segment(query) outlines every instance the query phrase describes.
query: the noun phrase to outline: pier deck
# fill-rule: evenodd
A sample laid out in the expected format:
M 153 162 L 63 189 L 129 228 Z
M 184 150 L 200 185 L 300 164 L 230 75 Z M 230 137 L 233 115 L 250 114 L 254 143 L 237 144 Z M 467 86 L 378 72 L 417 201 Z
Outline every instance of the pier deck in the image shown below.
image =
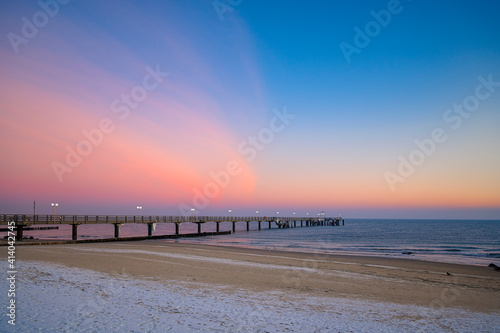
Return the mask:
M 175 234 L 179 235 L 179 226 L 183 223 L 194 223 L 198 225 L 198 233 L 201 233 L 201 225 L 210 222 L 216 223 L 216 229 L 219 233 L 219 224 L 223 222 L 232 222 L 233 226 L 232 230 L 235 231 L 237 222 L 245 222 L 248 230 L 250 222 L 258 222 L 258 228 L 260 231 L 262 222 L 267 222 L 270 230 L 273 222 L 280 228 L 297 227 L 300 222 L 300 227 L 307 226 L 330 225 L 337 225 L 344 224 L 344 220 L 340 217 L 274 217 L 242 216 L 143 216 L 121 215 L 44 215 L 22 214 L 0 214 L 0 225 L 6 225 L 16 231 L 16 240 L 22 240 L 23 236 L 23 229 L 36 225 L 46 225 L 63 224 L 72 225 L 72 239 L 76 241 L 78 236 L 77 231 L 78 226 L 82 224 L 113 224 L 115 227 L 115 238 L 119 238 L 120 230 L 120 226 L 126 223 L 135 223 L 146 224 L 148 227 L 148 236 L 152 236 L 157 223 L 175 223 Z

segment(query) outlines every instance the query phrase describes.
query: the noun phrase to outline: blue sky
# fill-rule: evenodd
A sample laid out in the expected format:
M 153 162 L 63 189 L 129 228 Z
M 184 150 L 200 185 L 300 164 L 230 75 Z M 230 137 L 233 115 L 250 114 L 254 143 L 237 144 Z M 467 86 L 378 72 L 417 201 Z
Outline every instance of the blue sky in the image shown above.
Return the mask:
M 69 1 L 65 5 L 54 0 L 41 1 L 56 11 L 28 42 L 13 46 L 8 33 L 22 35 L 23 17 L 32 23 L 36 14 L 44 9 L 37 1 L 6 1 L 0 3 L 2 79 L 1 125 L 3 130 L 1 152 L 8 157 L 1 167 L 2 183 L 15 191 L 3 197 L 0 210 L 10 212 L 29 211 L 33 199 L 48 207 L 51 201 L 61 201 L 62 213 L 133 213 L 138 203 L 150 210 L 143 213 L 179 215 L 181 205 L 196 207 L 200 214 L 218 214 L 230 208 L 243 214 L 255 211 L 340 211 L 351 217 L 445 217 L 496 218 L 500 217 L 499 130 L 500 87 L 495 89 L 455 131 L 443 118 L 446 111 L 475 93 L 481 77 L 500 82 L 499 2 L 495 1 L 470 2 L 392 1 L 214 1 Z M 70 172 L 58 177 L 53 165 L 64 161 L 68 149 L 85 140 L 81 130 L 93 128 L 104 118 L 110 118 L 116 127 Z M 122 121 L 110 107 L 113 101 L 142 83 L 148 68 L 158 68 L 169 75 Z M 414 140 L 426 140 L 435 128 L 442 128 L 447 137 L 409 176 L 398 175 L 399 155 L 407 159 L 417 148 Z M 270 139 L 250 162 L 237 148 L 271 126 L 277 109 L 296 117 Z M 224 169 L 229 161 L 237 160 L 242 170 L 203 204 L 195 204 L 197 189 L 204 195 L 211 173 Z M 346 59 L 340 44 L 356 45 L 356 27 L 366 34 L 366 27 L 378 27 L 368 44 Z M 372 12 L 383 16 L 393 11 L 385 27 L 376 22 Z M 403 180 L 391 186 L 387 180 L 387 172 Z M 214 4 L 228 9 L 220 17 Z

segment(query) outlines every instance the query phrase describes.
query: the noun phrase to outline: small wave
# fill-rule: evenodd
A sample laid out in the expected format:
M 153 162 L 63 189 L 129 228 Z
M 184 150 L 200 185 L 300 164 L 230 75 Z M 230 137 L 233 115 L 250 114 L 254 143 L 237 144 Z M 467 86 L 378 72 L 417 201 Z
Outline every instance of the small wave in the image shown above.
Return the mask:
M 399 251 L 399 249 L 395 248 L 384 248 L 366 247 L 353 247 L 351 248 L 344 248 L 347 250 L 358 250 L 374 252 L 380 251 L 384 252 L 395 251 Z
M 438 248 L 443 250 L 444 251 L 457 249 L 457 247 L 458 247 L 463 250 L 474 250 L 478 249 L 477 247 L 473 246 L 467 246 L 461 245 L 455 244 L 457 245 L 449 245 L 435 246 Z

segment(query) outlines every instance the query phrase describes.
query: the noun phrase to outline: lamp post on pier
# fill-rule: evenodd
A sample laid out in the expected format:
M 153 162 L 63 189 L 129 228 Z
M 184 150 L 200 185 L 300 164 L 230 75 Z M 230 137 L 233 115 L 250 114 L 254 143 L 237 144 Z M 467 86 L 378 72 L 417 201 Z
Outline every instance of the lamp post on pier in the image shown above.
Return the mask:
M 142 210 L 142 206 L 137 206 L 138 214 L 138 219 L 140 223 L 140 211 Z
M 53 221 L 55 224 L 55 217 L 56 211 L 56 207 L 58 207 L 58 203 L 51 203 L 51 205 L 53 208 Z

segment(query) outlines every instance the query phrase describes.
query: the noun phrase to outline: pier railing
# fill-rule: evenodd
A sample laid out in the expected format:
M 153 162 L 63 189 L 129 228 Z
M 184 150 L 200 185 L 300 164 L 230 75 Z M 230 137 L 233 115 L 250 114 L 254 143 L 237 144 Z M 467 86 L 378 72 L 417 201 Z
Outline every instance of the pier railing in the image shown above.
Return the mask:
M 332 218 L 304 217 L 285 217 L 280 216 L 268 217 L 246 216 L 153 216 L 121 215 L 67 215 L 41 214 L 37 215 L 29 214 L 0 214 L 0 225 L 7 225 L 9 221 L 21 222 L 26 225 L 39 224 L 104 224 L 109 223 L 113 224 L 118 223 L 177 223 L 190 222 L 194 223 L 217 222 L 259 221 L 264 222 L 280 220 L 285 221 L 315 221 L 332 220 Z
M 175 233 L 179 235 L 179 228 L 182 223 L 194 223 L 198 225 L 198 233 L 201 234 L 201 224 L 212 222 L 216 223 L 216 231 L 219 232 L 219 224 L 223 222 L 228 222 L 232 223 L 232 231 L 235 232 L 237 222 L 246 222 L 246 229 L 250 231 L 250 222 L 258 222 L 258 228 L 260 231 L 262 222 L 267 222 L 270 230 L 273 221 L 279 228 L 297 227 L 297 222 L 300 222 L 300 227 L 304 226 L 333 225 L 339 225 L 344 220 L 340 217 L 331 218 L 325 217 L 285 217 L 277 216 L 273 217 L 251 216 L 159 216 L 119 215 L 66 215 L 46 214 L 42 215 L 24 214 L 0 214 L 0 225 L 7 225 L 14 230 L 14 225 L 16 230 L 16 239 L 22 240 L 23 236 L 23 228 L 39 224 L 65 224 L 72 225 L 72 239 L 76 241 L 78 226 L 82 224 L 113 224 L 115 229 L 115 238 L 119 238 L 121 225 L 128 223 L 136 223 L 147 224 L 148 228 L 148 236 L 152 236 L 156 223 L 175 223 Z

